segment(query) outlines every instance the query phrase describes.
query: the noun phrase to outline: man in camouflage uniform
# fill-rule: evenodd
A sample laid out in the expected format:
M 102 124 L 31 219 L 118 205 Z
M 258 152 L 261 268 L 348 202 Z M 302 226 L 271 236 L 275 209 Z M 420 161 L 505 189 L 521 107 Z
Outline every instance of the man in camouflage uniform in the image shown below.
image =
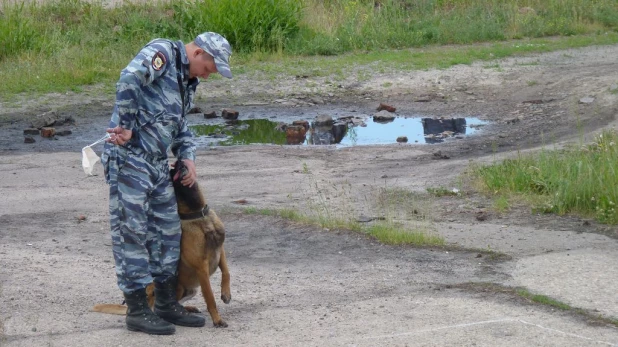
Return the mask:
M 195 145 L 185 117 L 192 104 L 199 77 L 205 79 L 212 73 L 219 73 L 228 78 L 232 77 L 229 66 L 230 44 L 219 34 L 208 32 L 200 35 L 192 42 L 184 44 L 180 41 L 156 39 L 147 44 L 121 73 L 117 86 L 116 101 L 109 128 L 110 137 L 101 156 L 106 180 L 110 187 L 109 205 L 111 233 L 118 285 L 124 294 L 127 307 L 126 325 L 129 330 L 145 332 L 151 334 L 174 334 L 176 325 L 202 327 L 206 319 L 201 315 L 190 314 L 176 301 L 177 265 L 180 254 L 181 229 L 173 187 L 169 175 L 168 150 L 187 165 L 189 173 L 182 179 L 182 184 L 190 186 L 195 182 Z M 154 281 L 156 298 L 154 312 L 147 306 L 145 287 Z

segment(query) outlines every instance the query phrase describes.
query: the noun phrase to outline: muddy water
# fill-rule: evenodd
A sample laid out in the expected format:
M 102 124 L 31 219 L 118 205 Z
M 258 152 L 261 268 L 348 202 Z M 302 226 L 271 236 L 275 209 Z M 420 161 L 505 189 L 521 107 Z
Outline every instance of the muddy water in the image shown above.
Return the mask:
M 370 118 L 354 120 L 348 119 L 344 121 L 337 120 L 331 125 L 305 124 L 306 130 L 298 127 L 294 130 L 287 124 L 266 119 L 251 119 L 232 121 L 215 120 L 208 124 L 197 125 L 192 128 L 198 138 L 199 145 L 212 146 L 223 146 L 259 144 L 298 145 L 331 145 L 346 146 L 388 144 L 399 142 L 406 142 L 424 144 L 440 143 L 450 139 L 459 139 L 474 133 L 486 123 L 476 118 L 415 118 L 396 117 L 390 122 L 376 122 Z

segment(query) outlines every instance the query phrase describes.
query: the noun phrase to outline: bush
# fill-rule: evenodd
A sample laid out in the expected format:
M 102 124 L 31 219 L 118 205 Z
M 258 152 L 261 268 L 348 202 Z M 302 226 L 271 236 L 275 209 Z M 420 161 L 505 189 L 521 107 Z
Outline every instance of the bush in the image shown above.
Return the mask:
M 174 3 L 174 21 L 182 25 L 178 36 L 189 40 L 205 31 L 215 31 L 226 37 L 235 51 L 247 52 L 258 51 L 267 51 L 282 52 L 286 39 L 298 32 L 301 15 L 301 5 L 299 1 L 289 0 L 204 0 L 186 1 Z
M 17 54 L 19 52 L 33 48 L 36 41 L 36 34 L 29 19 L 24 10 L 24 4 L 22 4 L 5 8 L 4 12 L 0 9 L 0 61 L 5 57 Z

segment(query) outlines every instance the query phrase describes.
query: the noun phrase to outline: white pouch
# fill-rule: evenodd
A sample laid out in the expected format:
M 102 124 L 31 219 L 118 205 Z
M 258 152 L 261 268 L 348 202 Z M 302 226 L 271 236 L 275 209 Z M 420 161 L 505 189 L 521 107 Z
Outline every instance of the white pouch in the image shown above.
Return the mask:
M 99 143 L 104 141 L 111 136 L 108 132 L 104 137 L 89 145 L 83 148 L 82 149 L 82 166 L 86 175 L 91 176 L 95 165 L 101 159 L 94 151 L 91 147 Z

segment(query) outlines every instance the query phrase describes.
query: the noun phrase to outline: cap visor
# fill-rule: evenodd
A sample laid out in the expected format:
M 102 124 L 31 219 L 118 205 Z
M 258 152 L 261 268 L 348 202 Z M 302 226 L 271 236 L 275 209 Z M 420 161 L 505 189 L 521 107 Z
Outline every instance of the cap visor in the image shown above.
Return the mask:
M 227 78 L 232 78 L 232 73 L 231 73 L 229 65 L 222 60 L 218 59 L 215 59 L 215 63 L 218 71 L 221 75 Z

